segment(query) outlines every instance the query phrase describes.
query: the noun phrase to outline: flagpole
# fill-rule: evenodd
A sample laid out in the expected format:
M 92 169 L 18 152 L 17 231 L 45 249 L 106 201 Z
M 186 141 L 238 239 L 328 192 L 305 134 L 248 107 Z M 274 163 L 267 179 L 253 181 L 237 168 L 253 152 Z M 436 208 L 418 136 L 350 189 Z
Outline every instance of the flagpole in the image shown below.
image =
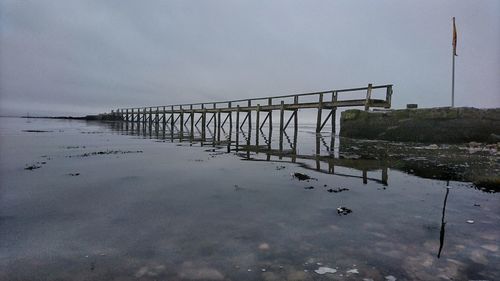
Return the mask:
M 454 107 L 454 100 L 455 80 L 455 62 L 456 50 L 457 38 L 455 21 L 455 17 L 452 18 L 453 24 L 453 32 L 452 51 L 452 92 L 451 103 L 451 107 Z
M 454 106 L 454 97 L 455 79 L 455 55 L 453 49 L 452 52 L 452 97 L 451 102 L 453 108 Z

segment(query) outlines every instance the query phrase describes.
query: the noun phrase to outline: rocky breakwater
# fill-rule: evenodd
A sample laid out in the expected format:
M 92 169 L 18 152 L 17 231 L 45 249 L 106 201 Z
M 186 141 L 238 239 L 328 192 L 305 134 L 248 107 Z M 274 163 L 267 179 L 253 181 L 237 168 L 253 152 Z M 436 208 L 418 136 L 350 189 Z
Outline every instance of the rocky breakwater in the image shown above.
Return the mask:
M 440 108 L 408 109 L 376 111 L 349 110 L 342 112 L 340 136 L 359 139 L 382 140 L 406 142 L 431 143 L 465 143 L 472 142 L 495 143 L 500 142 L 500 108 L 488 109 L 482 109 L 463 107 L 458 108 L 442 107 Z

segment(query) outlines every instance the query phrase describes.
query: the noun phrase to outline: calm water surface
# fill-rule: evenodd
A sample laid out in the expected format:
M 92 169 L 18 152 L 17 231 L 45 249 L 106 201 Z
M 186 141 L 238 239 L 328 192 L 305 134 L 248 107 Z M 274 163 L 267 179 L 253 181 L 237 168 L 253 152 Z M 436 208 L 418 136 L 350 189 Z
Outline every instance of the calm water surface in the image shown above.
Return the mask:
M 324 157 L 335 159 L 343 152 L 331 146 L 330 136 L 319 138 L 320 159 L 317 155 L 314 127 L 302 126 L 297 137 L 285 135 L 280 154 L 278 137 L 274 134 L 269 151 L 269 135 L 259 135 L 259 146 L 255 146 L 255 134 L 250 137 L 251 147 L 247 147 L 248 132 L 239 134 L 240 145 L 236 147 L 234 133 L 228 150 L 225 132 L 221 132 L 221 143 L 210 141 L 212 131 L 207 131 L 208 139 L 202 144 L 196 134 L 192 143 L 187 134 L 180 143 L 177 132 L 172 144 L 170 132 L 144 130 L 122 125 L 77 121 L 0 118 L 0 280 L 364 280 L 466 280 L 470 279 L 499 280 L 500 194 L 473 189 L 470 183 L 421 178 L 359 159 L 330 162 Z M 315 179 L 300 182 L 292 173 L 306 174 Z M 335 273 L 319 274 L 314 271 L 321 267 L 336 269 Z M 346 215 L 338 215 L 339 206 L 353 211 Z M 341 192 L 327 192 L 340 188 L 348 189 Z M 293 154 L 294 138 L 297 145 Z

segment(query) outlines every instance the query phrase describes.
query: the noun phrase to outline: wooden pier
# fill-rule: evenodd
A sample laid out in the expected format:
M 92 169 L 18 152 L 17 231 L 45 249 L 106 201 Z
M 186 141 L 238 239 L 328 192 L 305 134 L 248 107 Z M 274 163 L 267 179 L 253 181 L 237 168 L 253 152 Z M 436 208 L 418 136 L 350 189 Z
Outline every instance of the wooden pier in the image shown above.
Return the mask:
M 333 90 L 317 92 L 255 98 L 216 102 L 184 104 L 146 107 L 120 108 L 112 111 L 112 115 L 125 122 L 133 122 L 168 127 L 172 133 L 176 127 L 182 139 L 187 132 L 190 138 L 193 138 L 195 129 L 201 124 L 201 137 L 205 137 L 207 128 L 213 127 L 219 142 L 223 127 L 228 125 L 231 132 L 233 125 L 239 130 L 245 125 L 250 133 L 254 127 L 258 139 L 259 133 L 264 125 L 268 124 L 268 128 L 272 131 L 273 121 L 273 111 L 279 112 L 279 119 L 280 143 L 282 143 L 284 132 L 293 120 L 294 130 L 297 130 L 299 109 L 311 109 L 317 111 L 316 126 L 316 132 L 320 133 L 329 121 L 334 134 L 336 130 L 335 126 L 336 110 L 340 107 L 362 107 L 367 110 L 372 107 L 379 108 L 391 108 L 392 85 L 376 85 L 369 84 L 365 87 Z M 374 94 L 385 96 L 381 99 L 373 98 Z M 285 112 L 292 112 L 286 121 Z M 352 98 L 356 93 L 364 98 Z M 238 143 L 239 134 L 236 134 L 236 142 Z M 326 109 L 326 117 L 323 119 L 323 113 Z M 255 122 L 251 119 L 255 114 Z

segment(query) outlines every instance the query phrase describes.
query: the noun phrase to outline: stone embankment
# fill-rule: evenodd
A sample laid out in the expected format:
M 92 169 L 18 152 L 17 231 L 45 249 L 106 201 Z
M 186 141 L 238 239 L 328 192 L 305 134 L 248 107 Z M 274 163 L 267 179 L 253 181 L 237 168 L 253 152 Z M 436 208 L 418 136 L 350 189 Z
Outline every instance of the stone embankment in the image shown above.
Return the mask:
M 463 107 L 459 108 L 443 107 L 442 108 L 408 109 L 376 111 L 349 110 L 342 112 L 340 136 L 345 137 L 363 139 L 409 142 L 428 143 L 460 143 L 477 142 L 496 143 L 500 142 L 500 108 L 488 109 L 482 109 Z

